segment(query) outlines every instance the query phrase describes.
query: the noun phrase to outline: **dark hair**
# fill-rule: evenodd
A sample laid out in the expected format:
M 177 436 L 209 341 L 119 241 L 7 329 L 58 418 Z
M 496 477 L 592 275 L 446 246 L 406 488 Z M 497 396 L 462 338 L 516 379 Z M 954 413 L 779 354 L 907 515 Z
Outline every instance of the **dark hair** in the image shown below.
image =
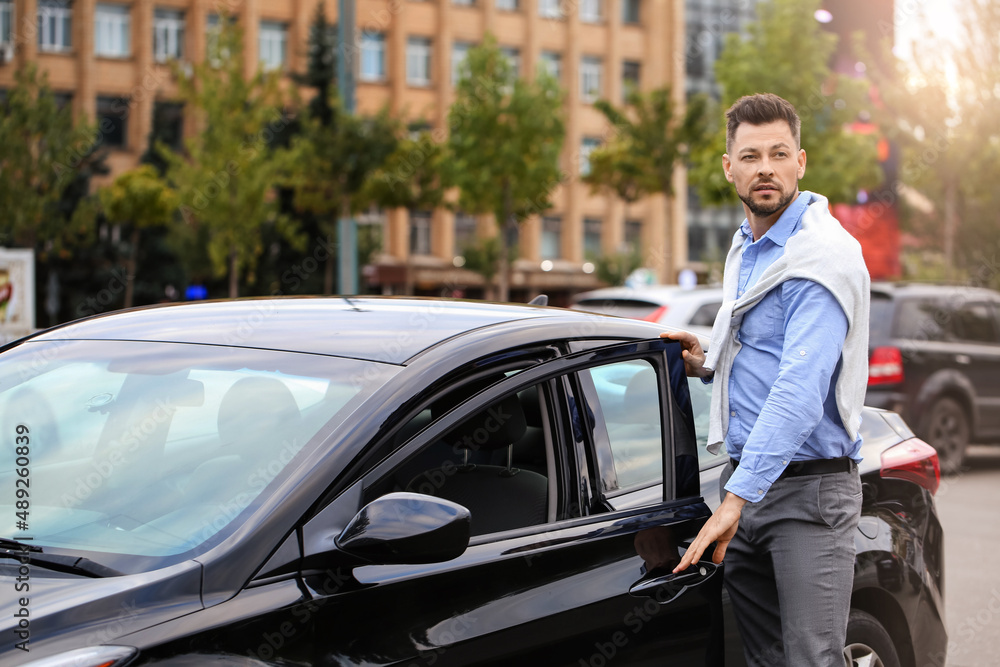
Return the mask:
M 726 148 L 729 153 L 738 127 L 743 123 L 754 125 L 763 125 L 777 121 L 784 121 L 788 123 L 795 141 L 796 148 L 800 148 L 800 137 L 801 121 L 792 104 L 779 96 L 769 93 L 760 93 L 753 95 L 743 96 L 734 103 L 726 113 L 727 121 L 727 129 Z

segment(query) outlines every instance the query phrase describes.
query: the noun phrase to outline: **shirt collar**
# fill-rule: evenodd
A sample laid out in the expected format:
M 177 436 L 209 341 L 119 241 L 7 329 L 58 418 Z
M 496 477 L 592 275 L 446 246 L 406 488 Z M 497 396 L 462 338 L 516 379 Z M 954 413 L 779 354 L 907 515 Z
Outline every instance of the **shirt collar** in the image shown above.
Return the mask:
M 783 247 L 792 234 L 797 230 L 798 224 L 806 209 L 812 200 L 812 193 L 808 191 L 801 191 L 796 199 L 788 206 L 775 223 L 762 237 L 770 240 L 775 244 Z M 752 232 L 749 222 L 746 218 L 740 227 L 741 231 L 746 239 L 752 239 Z

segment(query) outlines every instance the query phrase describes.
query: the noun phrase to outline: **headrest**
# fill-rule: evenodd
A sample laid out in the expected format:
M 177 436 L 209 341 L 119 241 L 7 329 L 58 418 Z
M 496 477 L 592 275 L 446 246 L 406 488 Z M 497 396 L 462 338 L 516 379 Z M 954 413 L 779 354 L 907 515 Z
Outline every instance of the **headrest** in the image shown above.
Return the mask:
M 624 394 L 625 407 L 631 422 L 647 424 L 658 423 L 660 411 L 658 386 L 654 370 L 650 367 L 642 369 L 635 373 L 629 381 Z
M 247 377 L 239 380 L 228 389 L 220 404 L 217 422 L 219 435 L 224 445 L 233 444 L 241 447 L 246 440 L 262 436 L 278 438 L 276 445 L 280 444 L 281 438 L 300 422 L 300 413 L 295 399 L 285 384 L 278 379 L 262 377 Z
M 516 395 L 510 395 L 481 412 L 474 415 L 462 423 L 445 438 L 455 449 L 492 450 L 503 448 L 520 440 L 526 431 L 526 421 L 524 412 Z

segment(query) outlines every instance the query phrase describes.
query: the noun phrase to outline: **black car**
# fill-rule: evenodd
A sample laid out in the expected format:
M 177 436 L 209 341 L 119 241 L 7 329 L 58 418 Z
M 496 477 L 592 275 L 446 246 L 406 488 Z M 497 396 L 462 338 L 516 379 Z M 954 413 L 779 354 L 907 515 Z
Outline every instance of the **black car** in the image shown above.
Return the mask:
M 913 427 L 918 435 L 938 451 L 942 472 L 953 473 L 960 469 L 969 442 L 994 442 L 1000 439 L 1000 293 L 989 289 L 967 286 L 876 283 L 872 286 L 869 379 L 866 404 L 896 411 Z
M 699 437 L 709 387 L 685 379 L 677 344 L 660 338 L 654 324 L 549 308 L 414 299 L 318 298 L 218 302 L 139 309 L 95 317 L 35 335 L 0 350 L 0 535 L 0 663 L 84 667 L 136 665 L 607 665 L 743 665 L 743 656 L 722 585 L 722 568 L 706 560 L 675 576 L 669 570 L 718 502 L 718 478 L 726 457 L 709 455 Z M 856 537 L 858 552 L 848 645 L 850 664 L 941 665 L 944 659 L 942 532 L 931 497 L 938 483 L 937 458 L 893 413 L 865 411 L 864 514 Z

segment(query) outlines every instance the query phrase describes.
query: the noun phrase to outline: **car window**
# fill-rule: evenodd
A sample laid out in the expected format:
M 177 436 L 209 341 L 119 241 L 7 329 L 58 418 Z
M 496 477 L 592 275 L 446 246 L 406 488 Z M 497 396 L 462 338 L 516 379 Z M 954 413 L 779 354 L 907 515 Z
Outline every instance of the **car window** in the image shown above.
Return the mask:
M 521 390 L 489 404 L 444 433 L 441 438 L 420 444 L 417 450 L 365 490 L 365 503 L 392 491 L 404 491 L 440 497 L 460 504 L 471 510 L 473 535 L 481 535 L 545 523 L 556 519 L 559 497 L 555 479 L 555 457 L 550 406 L 553 400 L 549 383 L 542 383 Z M 393 439 L 398 442 L 423 430 L 437 420 L 448 418 L 449 412 L 487 387 L 509 376 L 509 372 L 490 378 L 484 378 L 439 397 L 409 420 Z
M 954 311 L 950 324 L 950 330 L 956 339 L 970 342 L 991 343 L 1000 342 L 1000 338 L 997 334 L 995 319 L 990 304 L 983 302 L 967 303 Z
M 697 309 L 690 319 L 689 325 L 696 326 L 713 327 L 718 311 L 721 306 L 721 301 L 704 304 Z
M 895 337 L 920 341 L 943 341 L 947 338 L 946 327 L 952 315 L 951 308 L 942 300 L 936 299 L 900 298 L 894 332 Z
M 699 469 L 703 470 L 727 459 L 728 456 L 724 447 L 721 447 L 719 453 L 713 454 L 707 450 L 710 407 L 713 384 L 704 382 L 699 378 L 688 378 L 688 385 L 690 393 L 697 445 Z
M 185 553 L 239 524 L 236 517 L 257 500 L 320 429 L 342 422 L 362 397 L 388 380 L 397 367 L 345 359 L 241 348 L 141 342 L 60 341 L 51 343 L 29 343 L 6 353 L 6 371 L 0 379 L 0 417 L 8 427 L 0 437 L 0 451 L 14 453 L 16 424 L 27 438 L 26 458 L 31 466 L 31 530 L 38 545 L 163 559 Z M 0 483 L 11 482 L 15 457 L 0 455 Z M 9 521 L 15 516 L 13 510 L 3 512 Z
M 662 478 L 662 429 L 658 382 L 654 368 L 648 361 L 639 359 L 609 364 L 587 370 L 596 390 L 597 399 L 606 424 L 618 487 L 624 489 L 656 483 Z
M 894 310 L 894 301 L 888 294 L 872 292 L 870 306 L 870 338 L 873 342 L 880 343 L 887 340 L 892 334 L 892 330 Z M 905 337 L 905 332 L 899 335 Z M 900 330 L 904 330 L 901 325 Z

